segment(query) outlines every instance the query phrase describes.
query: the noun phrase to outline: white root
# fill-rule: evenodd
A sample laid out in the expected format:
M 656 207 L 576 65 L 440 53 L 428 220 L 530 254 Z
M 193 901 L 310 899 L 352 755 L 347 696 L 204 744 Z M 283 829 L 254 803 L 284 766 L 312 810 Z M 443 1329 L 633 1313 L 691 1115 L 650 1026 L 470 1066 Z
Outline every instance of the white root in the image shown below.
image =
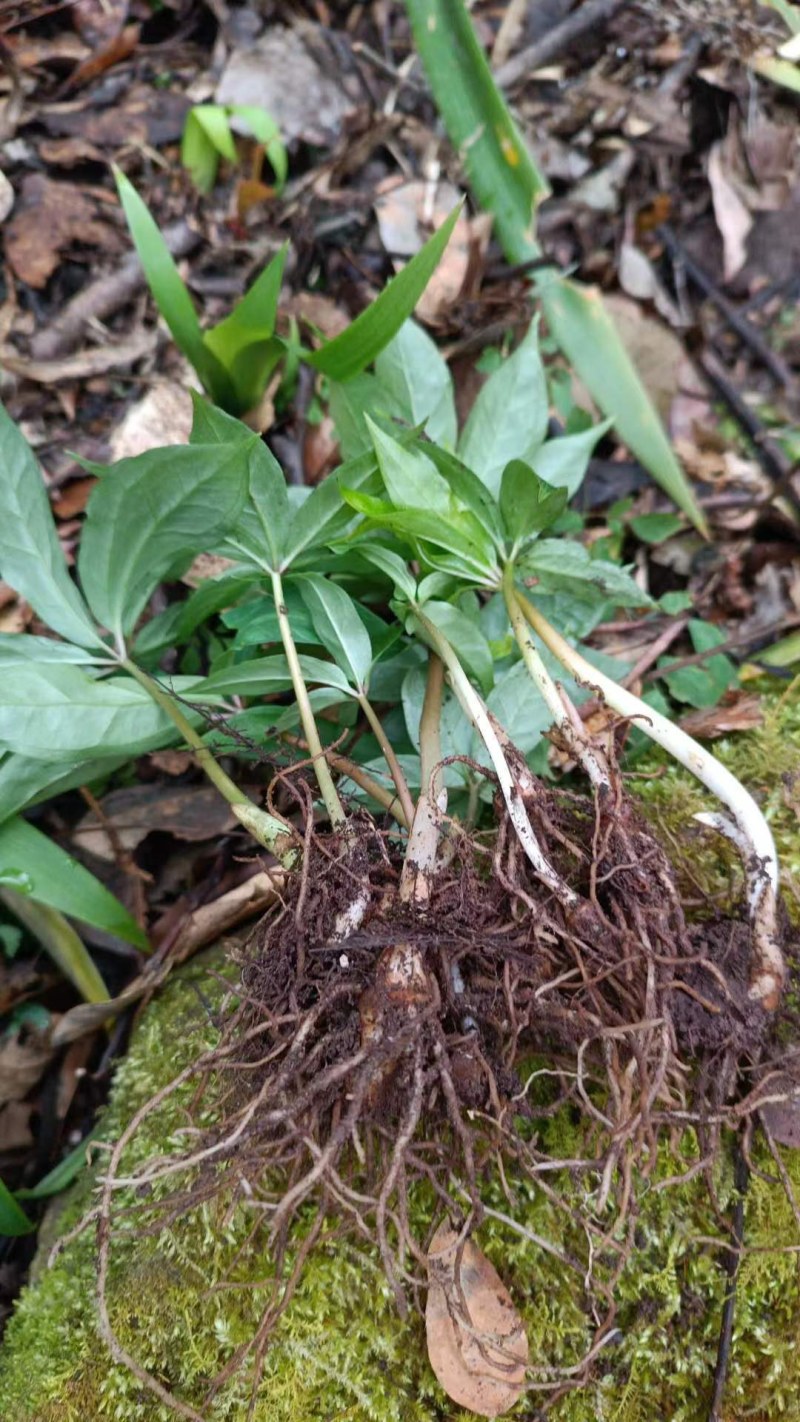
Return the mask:
M 749 996 L 769 1010 L 777 1008 L 786 973 L 777 930 L 777 903 L 779 867 L 773 836 L 763 813 L 751 795 L 728 769 L 679 727 L 594 667 L 568 643 L 527 600 L 521 603 L 527 620 L 559 662 L 582 684 L 599 694 L 614 711 L 637 725 L 710 790 L 727 808 L 731 817 L 711 815 L 702 819 L 734 842 L 741 855 L 747 877 L 754 952 Z

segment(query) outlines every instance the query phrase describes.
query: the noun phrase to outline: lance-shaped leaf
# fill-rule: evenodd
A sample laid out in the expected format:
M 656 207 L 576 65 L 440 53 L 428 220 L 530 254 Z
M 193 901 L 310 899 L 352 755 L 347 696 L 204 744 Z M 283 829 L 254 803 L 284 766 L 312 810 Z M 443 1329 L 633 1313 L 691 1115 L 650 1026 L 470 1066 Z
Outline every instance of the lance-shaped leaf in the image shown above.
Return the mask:
M 0 1237 L 19 1237 L 33 1232 L 37 1226 L 27 1216 L 17 1202 L 14 1196 L 0 1178 Z
M 541 479 L 524 461 L 514 459 L 503 470 L 499 499 L 500 509 L 508 534 L 512 539 L 526 540 L 552 526 L 563 511 L 568 500 L 566 489 L 555 489 Z
M 31 805 L 78 786 L 91 785 L 105 778 L 124 762 L 127 756 L 81 758 L 73 762 L 35 759 L 12 752 L 0 756 L 0 824 Z
M 413 312 L 440 260 L 460 213 L 460 204 L 404 268 L 388 282 L 379 296 L 339 335 L 315 352 L 306 352 L 304 357 L 308 363 L 335 380 L 346 381 L 364 370 L 389 343 Z
M 316 632 L 322 644 L 333 657 L 337 665 L 358 690 L 366 690 L 373 658 L 370 637 L 352 599 L 339 585 L 319 576 L 307 575 L 298 579 L 297 586 L 310 615 Z
M 164 447 L 121 461 L 109 468 L 88 466 L 102 477 L 90 496 L 79 555 L 79 572 L 85 595 L 97 619 L 118 637 L 131 630 L 156 586 L 177 565 L 210 548 L 237 522 L 247 495 L 250 470 L 249 445 L 240 444 Z
M 270 376 L 285 352 L 285 341 L 273 335 L 287 249 L 284 245 L 253 283 L 245 295 L 236 305 L 230 315 L 204 334 L 204 344 L 228 371 L 235 389 L 236 399 L 234 406 L 228 405 L 232 413 L 243 413 L 255 406 L 263 393 Z
M 498 493 L 502 471 L 510 460 L 516 458 L 531 461 L 546 438 L 548 418 L 548 399 L 546 382 L 539 352 L 536 323 L 532 323 L 524 339 L 514 353 L 492 373 L 478 394 L 459 443 L 459 458 L 476 472 L 493 494 Z
M 139 755 L 180 738 L 170 718 L 153 701 L 145 689 L 131 678 L 122 676 L 102 681 L 91 678 L 82 668 L 67 664 L 18 666 L 13 675 L 0 679 L 0 745 L 23 756 L 50 762 L 70 762 L 83 758 Z M 197 682 L 197 678 L 177 677 L 170 683 L 179 694 L 187 695 Z
M 69 574 L 57 535 L 49 501 L 38 464 L 27 442 L 4 408 L 0 404 L 0 576 L 31 605 L 41 620 L 70 642 L 89 647 L 100 644 L 100 637 L 88 610 Z
M 107 932 L 139 947 L 146 948 L 148 944 L 146 935 L 124 907 L 91 873 L 33 825 L 21 818 L 15 818 L 0 826 L 0 870 L 15 869 L 24 876 L 25 897 Z
M 535 205 L 548 192 L 545 180 L 537 170 L 496 85 L 463 0 L 405 0 L 414 38 L 436 103 L 454 147 L 462 155 L 477 202 L 494 216 L 496 233 L 508 261 L 515 265 L 541 256 L 535 237 Z M 604 413 L 612 417 L 622 438 L 655 479 L 701 531 L 706 532 L 705 519 L 664 432 L 657 413 L 618 336 L 599 293 L 554 276 L 548 271 L 537 280 L 537 289 L 552 334 Z

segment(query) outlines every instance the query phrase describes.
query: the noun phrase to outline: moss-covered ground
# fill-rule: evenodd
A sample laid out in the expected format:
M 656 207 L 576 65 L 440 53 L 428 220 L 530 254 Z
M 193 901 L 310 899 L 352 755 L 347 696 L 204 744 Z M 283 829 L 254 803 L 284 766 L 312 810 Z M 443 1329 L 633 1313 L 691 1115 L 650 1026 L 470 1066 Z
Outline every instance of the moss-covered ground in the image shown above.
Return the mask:
M 721 1268 L 720 1229 L 702 1176 L 661 1191 L 657 1182 L 690 1166 L 697 1145 L 689 1134 L 667 1148 L 637 1202 L 636 1248 L 617 1285 L 615 1331 L 593 1366 L 590 1383 L 554 1404 L 553 1422 L 707 1422 L 726 1276 Z M 142 1229 L 149 1217 L 120 1207 L 143 1202 L 118 1199 L 108 1292 L 111 1322 L 120 1342 L 158 1380 L 210 1422 L 245 1422 L 253 1384 L 250 1361 L 211 1397 L 209 1386 L 240 1344 L 252 1337 L 271 1292 L 270 1260 L 262 1244 L 246 1247 L 255 1219 L 245 1201 L 232 1206 L 224 1190 L 211 1203 L 189 1210 L 150 1236 Z M 466 1418 L 442 1395 L 426 1362 L 423 1319 L 415 1309 L 402 1321 L 374 1254 L 356 1235 L 335 1236 L 318 1244 L 275 1334 L 258 1389 L 253 1422 L 460 1422 Z M 70 1240 L 49 1268 L 41 1260 L 35 1281 L 20 1299 L 0 1353 L 0 1416 L 7 1422 L 170 1422 L 174 1415 L 122 1365 L 114 1364 L 96 1326 L 96 1234 L 91 1226 Z M 749 1250 L 741 1265 L 725 1417 L 763 1422 L 800 1417 L 800 1255 L 781 1248 L 800 1241 L 784 1188 L 756 1174 L 747 1193 L 745 1235 Z M 201 960 L 170 985 L 146 1013 L 117 1076 L 102 1135 L 112 1141 L 143 1102 L 218 1038 L 217 1010 L 226 989 Z M 569 1367 L 580 1359 L 594 1336 L 580 1275 L 520 1234 L 489 1218 L 478 1235 L 526 1318 L 532 1363 Z M 779 841 L 787 874 L 800 878 L 800 834 L 791 777 L 799 769 L 800 713 L 790 703 L 769 712 L 765 729 L 718 746 L 722 757 L 762 799 Z M 634 785 L 702 892 L 714 895 L 730 889 L 730 859 L 706 834 L 691 830 L 689 816 L 706 802 L 682 774 L 642 761 Z M 579 1227 L 534 1185 L 511 1180 L 516 1220 L 572 1257 L 586 1258 L 586 1242 Z M 126 1152 L 122 1168 L 185 1148 L 192 1079 L 144 1122 Z M 581 1154 L 587 1128 L 565 1111 L 537 1125 L 541 1146 L 560 1156 Z M 92 1180 L 88 1177 L 74 1189 L 58 1220 L 58 1233 L 65 1236 L 92 1205 Z M 718 1201 L 730 1208 L 734 1188 L 724 1160 L 717 1170 Z M 498 1178 L 484 1177 L 485 1202 L 509 1212 Z M 431 1202 L 420 1190 L 412 1205 L 422 1236 L 431 1218 Z M 800 1153 L 786 1150 L 785 1166 L 800 1196 Z M 591 1185 L 576 1178 L 559 1182 L 576 1202 Z M 530 1419 L 536 1415 L 536 1392 L 519 1403 L 514 1415 Z

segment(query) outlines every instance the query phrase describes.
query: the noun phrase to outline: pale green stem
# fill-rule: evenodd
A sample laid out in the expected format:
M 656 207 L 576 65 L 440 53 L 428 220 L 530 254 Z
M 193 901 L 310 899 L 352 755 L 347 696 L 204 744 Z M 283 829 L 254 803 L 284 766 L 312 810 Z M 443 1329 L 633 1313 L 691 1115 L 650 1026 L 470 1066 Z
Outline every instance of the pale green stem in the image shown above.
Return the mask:
M 378 782 L 358 764 L 337 752 L 328 751 L 329 764 L 336 770 L 350 779 L 393 816 L 402 828 L 409 830 L 412 822 L 407 819 L 398 795 L 385 787 Z M 308 749 L 306 742 L 300 737 L 283 732 L 280 739 L 286 743 L 304 750 Z
M 157 704 L 170 718 L 187 744 L 192 750 L 200 767 L 231 807 L 237 818 L 259 844 L 273 852 L 285 868 L 290 868 L 296 857 L 290 829 L 283 821 L 261 809 L 234 783 L 218 763 L 210 749 L 185 715 L 175 697 L 169 694 L 156 680 L 126 657 L 121 663 L 122 667 L 139 682 Z
M 518 598 L 514 582 L 514 564 L 508 563 L 504 571 L 503 593 L 510 622 L 526 668 L 550 713 L 571 755 L 581 766 L 595 789 L 607 794 L 611 789 L 608 771 L 601 758 L 573 722 L 559 688 L 550 675 L 531 637 Z
M 378 742 L 391 774 L 406 821 L 411 825 L 414 815 L 414 807 L 407 783 L 398 759 L 386 735 L 378 716 L 365 694 L 361 693 L 358 698 L 359 704 Z
M 0 899 L 38 941 L 87 1002 L 102 1003 L 109 999 L 109 993 L 97 967 L 77 932 L 59 911 L 11 889 L 0 889 Z
M 468 679 L 453 649 L 439 630 L 425 615 L 420 608 L 414 607 L 414 616 L 429 643 L 444 663 L 453 692 L 484 744 L 492 762 L 512 824 L 526 855 L 540 879 L 557 897 L 566 908 L 575 908 L 579 897 L 564 881 L 543 853 L 529 819 L 520 790 L 506 758 L 488 710 Z
M 728 809 L 732 819 L 713 813 L 696 817 L 725 835 L 740 849 L 747 878 L 754 951 L 749 995 L 770 1011 L 778 1006 L 785 978 L 785 965 L 778 938 L 776 918 L 779 869 L 773 835 L 757 803 L 730 771 L 679 727 L 594 667 L 562 637 L 530 600 L 518 594 L 519 605 L 529 625 L 576 680 L 598 693 L 615 712 L 631 721 L 714 793 Z
M 277 570 L 271 573 L 273 593 L 279 627 L 303 730 L 313 761 L 317 782 L 333 828 L 340 829 L 346 825 L 346 816 L 332 777 L 326 755 L 320 739 L 307 688 L 303 676 L 284 601 L 282 579 Z
M 426 904 L 430 896 L 430 884 L 435 871 L 439 846 L 441 819 L 448 803 L 441 768 L 441 716 L 444 686 L 444 664 L 436 652 L 430 650 L 425 692 L 420 723 L 420 772 L 421 786 L 404 860 L 400 886 L 400 898 L 406 902 L 416 901 L 420 905 Z

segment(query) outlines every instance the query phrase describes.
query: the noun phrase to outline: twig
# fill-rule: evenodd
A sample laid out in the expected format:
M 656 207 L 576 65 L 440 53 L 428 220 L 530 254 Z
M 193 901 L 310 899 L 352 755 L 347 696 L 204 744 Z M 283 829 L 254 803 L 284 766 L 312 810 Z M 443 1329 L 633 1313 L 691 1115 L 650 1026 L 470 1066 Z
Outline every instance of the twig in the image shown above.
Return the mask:
M 510 88 L 530 73 L 559 58 L 580 38 L 588 32 L 611 18 L 624 4 L 626 0 L 586 0 L 582 5 L 541 39 L 510 59 L 497 70 L 494 77 L 499 87 Z
M 793 382 L 793 376 L 783 359 L 774 352 L 756 327 L 729 302 L 706 273 L 687 252 L 674 231 L 666 224 L 657 228 L 657 234 L 663 242 L 674 265 L 681 267 L 687 277 L 715 307 L 728 325 L 782 386 L 790 386 Z
M 738 1196 L 734 1209 L 731 1227 L 731 1247 L 726 1253 L 724 1266 L 727 1280 L 714 1374 L 714 1385 L 708 1422 L 722 1422 L 722 1408 L 729 1367 L 733 1330 L 738 1275 L 741 1259 L 741 1248 L 743 1243 L 745 1199 L 750 1177 L 749 1169 L 737 1136 L 734 1147 L 734 1181 Z
M 763 424 L 755 412 L 746 403 L 728 378 L 721 364 L 709 351 L 700 357 L 699 364 L 710 385 L 723 401 L 750 439 L 757 459 L 768 476 L 774 483 L 773 495 L 780 494 L 788 498 L 796 505 L 800 502 L 791 478 L 794 468 L 780 449 L 767 435 Z
M 115 271 L 100 277 L 82 290 L 66 305 L 57 319 L 44 330 L 37 333 L 31 340 L 31 354 L 38 361 L 52 360 L 62 356 L 73 348 L 83 336 L 87 325 L 92 319 L 104 319 L 128 303 L 145 284 L 145 277 L 137 254 L 130 254 Z M 181 220 L 165 227 L 163 235 L 171 254 L 177 258 L 186 256 L 201 243 L 201 234 L 190 227 L 186 221 Z

